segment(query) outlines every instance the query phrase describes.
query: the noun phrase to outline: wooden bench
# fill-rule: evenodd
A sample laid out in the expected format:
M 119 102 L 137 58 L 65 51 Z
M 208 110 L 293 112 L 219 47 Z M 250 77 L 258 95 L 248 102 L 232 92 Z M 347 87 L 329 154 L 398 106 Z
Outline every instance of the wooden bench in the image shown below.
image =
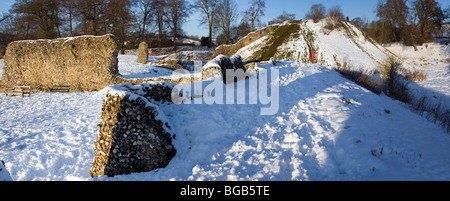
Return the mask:
M 51 88 L 51 92 L 62 92 L 69 93 L 70 91 L 70 86 L 68 85 L 54 85 L 52 89 Z
M 12 88 L 10 88 L 5 90 L 5 94 L 6 96 L 11 95 L 9 96 L 21 95 L 23 98 L 26 95 L 30 96 L 31 94 L 31 86 L 16 86 Z

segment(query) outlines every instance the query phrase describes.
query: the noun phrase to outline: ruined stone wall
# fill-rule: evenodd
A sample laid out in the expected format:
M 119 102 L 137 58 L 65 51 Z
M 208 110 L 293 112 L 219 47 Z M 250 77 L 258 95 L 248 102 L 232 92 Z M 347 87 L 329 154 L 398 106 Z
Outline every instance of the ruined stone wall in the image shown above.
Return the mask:
M 204 80 L 212 78 L 221 76 L 222 79 L 225 84 L 228 84 L 232 82 L 235 82 L 241 79 L 246 79 L 244 78 L 248 77 L 252 75 L 246 73 L 247 71 L 240 55 L 235 55 L 230 58 L 224 55 L 219 55 L 202 68 L 202 79 Z M 227 76 L 227 70 L 233 70 L 234 74 Z M 237 76 L 237 79 L 236 79 L 232 76 Z
M 174 85 L 164 82 L 150 84 L 146 83 L 137 85 L 126 84 L 111 86 L 104 90 L 109 90 L 103 104 L 101 117 L 102 121 L 98 126 L 99 131 L 95 145 L 95 156 L 90 173 L 93 177 L 104 175 L 112 177 L 118 175 L 151 171 L 160 168 L 166 167 L 177 152 L 172 144 L 172 138 L 173 134 L 169 123 L 165 121 L 164 114 L 159 110 L 158 103 L 171 102 L 171 92 Z
M 138 57 L 136 61 L 139 63 L 146 64 L 148 61 L 148 54 L 149 56 L 148 49 L 148 44 L 145 42 L 141 42 L 139 45 L 138 53 Z
M 31 86 L 35 90 L 49 91 L 55 85 L 71 85 L 71 91 L 96 91 L 112 84 L 122 83 L 122 79 L 117 76 L 118 72 L 118 45 L 113 35 L 106 35 L 104 36 L 84 36 L 49 40 L 17 41 L 9 44 L 5 56 L 3 74 L 0 84 L 0 88 L 8 88 L 19 85 Z
M 232 45 L 222 45 L 216 48 L 213 58 L 217 57 L 219 55 L 224 55 L 228 57 L 232 57 L 238 50 L 246 46 L 263 37 L 272 32 L 280 26 L 278 24 L 274 24 L 261 29 L 254 32 L 250 33 L 245 37 L 238 41 L 236 44 Z

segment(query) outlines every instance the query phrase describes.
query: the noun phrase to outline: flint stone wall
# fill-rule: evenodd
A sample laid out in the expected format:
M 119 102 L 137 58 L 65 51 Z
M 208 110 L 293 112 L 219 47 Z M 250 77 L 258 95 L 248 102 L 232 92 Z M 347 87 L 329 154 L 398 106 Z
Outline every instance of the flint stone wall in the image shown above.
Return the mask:
M 118 45 L 113 35 L 106 35 L 104 36 L 85 36 L 47 40 L 40 40 L 18 41 L 10 43 L 7 48 L 5 56 L 3 74 L 0 84 L 2 88 L 10 88 L 14 86 L 21 85 L 31 86 L 35 90 L 49 91 L 55 85 L 71 85 L 71 91 L 98 91 L 112 84 L 122 83 L 122 79 L 118 76 Z
M 101 119 L 103 121 L 98 125 L 99 131 L 95 145 L 95 157 L 90 173 L 93 177 L 104 175 L 112 177 L 118 175 L 151 171 L 160 168 L 166 167 L 175 155 L 176 151 L 172 143 L 172 137 L 174 135 L 169 124 L 157 105 L 161 103 L 171 102 L 171 93 L 174 85 L 166 82 L 159 82 L 150 84 L 146 83 L 137 85 L 127 84 L 118 85 L 109 87 L 104 90 L 109 90 L 103 103 Z
M 143 42 L 139 44 L 138 55 L 137 62 L 140 63 L 146 64 L 148 61 L 148 44 L 145 42 Z

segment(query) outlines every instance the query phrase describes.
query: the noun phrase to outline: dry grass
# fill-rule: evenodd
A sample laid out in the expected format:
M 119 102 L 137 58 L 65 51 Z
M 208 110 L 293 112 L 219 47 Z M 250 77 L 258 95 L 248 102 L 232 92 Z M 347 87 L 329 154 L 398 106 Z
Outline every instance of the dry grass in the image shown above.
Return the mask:
M 381 94 L 382 88 L 383 85 L 377 81 L 377 80 L 372 77 L 368 75 L 368 73 L 362 71 L 358 71 L 352 70 L 351 66 L 352 65 L 347 62 L 343 62 L 346 64 L 344 65 L 337 65 L 339 66 L 335 70 L 348 79 L 352 80 L 352 81 L 361 86 L 371 91 L 376 94 Z
M 412 81 L 416 82 L 419 81 L 424 81 L 427 79 L 426 75 L 422 72 L 417 70 L 415 71 L 408 71 L 401 68 L 401 63 L 397 60 L 391 58 L 380 67 L 380 71 L 385 79 L 385 85 L 383 90 L 385 94 L 396 100 L 401 101 L 410 105 L 411 109 L 422 115 L 424 115 L 431 121 L 433 121 L 438 124 L 444 129 L 448 132 L 450 132 L 450 110 L 444 107 L 443 100 L 435 101 L 431 100 L 430 101 L 428 97 L 424 96 L 421 98 L 413 97 L 409 92 L 407 85 Z M 402 75 L 406 73 L 406 76 Z
M 402 59 L 395 57 L 389 57 L 385 62 L 381 63 L 381 64 L 378 69 L 379 73 L 381 74 L 384 81 L 386 81 L 389 77 L 390 72 L 391 74 L 391 69 L 394 64 L 397 66 L 395 70 L 397 74 L 402 75 L 406 78 L 411 81 L 418 82 L 427 80 L 427 76 L 423 71 L 417 70 L 413 70 L 413 71 L 402 68 Z
M 401 59 L 398 58 L 393 56 L 389 56 L 384 62 L 382 62 L 378 68 L 378 72 L 381 76 L 383 80 L 383 81 L 387 81 L 389 78 L 391 71 L 393 65 L 400 67 L 402 63 Z M 399 68 L 398 68 L 394 70 L 398 71 L 396 72 L 398 73 Z
M 426 81 L 427 79 L 427 75 L 422 72 L 423 71 L 416 70 L 415 71 L 411 71 L 407 72 L 406 78 L 409 80 L 416 82 Z
M 398 100 L 408 104 L 411 103 L 411 97 L 409 93 L 409 91 L 407 87 L 409 81 L 406 77 L 402 75 L 401 70 L 401 63 L 397 61 L 390 59 L 391 64 L 386 65 L 385 63 L 382 67 L 382 74 L 384 77 L 385 85 L 383 89 L 386 95 L 396 100 Z M 386 76 L 385 74 L 387 70 L 388 74 Z

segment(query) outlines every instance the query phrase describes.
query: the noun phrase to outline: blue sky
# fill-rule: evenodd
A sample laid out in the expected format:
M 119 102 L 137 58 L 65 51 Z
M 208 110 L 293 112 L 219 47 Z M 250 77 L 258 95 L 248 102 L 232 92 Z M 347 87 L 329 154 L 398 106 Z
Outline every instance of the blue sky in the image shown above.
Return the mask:
M 345 15 L 352 19 L 356 17 L 366 17 L 370 21 L 376 18 L 374 12 L 378 0 L 266 0 L 266 16 L 262 18 L 262 21 L 266 23 L 280 15 L 284 10 L 287 12 L 296 14 L 297 19 L 303 19 L 307 11 L 308 11 L 312 4 L 321 3 L 328 8 L 336 5 L 340 5 Z M 200 13 L 194 12 L 183 27 L 185 31 L 188 35 L 207 36 L 208 32 L 207 27 L 200 25 L 199 21 L 200 17 Z M 9 10 L 11 5 L 16 1 L 13 0 L 0 0 L 0 12 L 5 12 Z M 239 11 L 242 12 L 248 8 L 250 0 L 234 0 L 237 2 Z M 450 0 L 437 0 L 445 10 L 450 4 Z M 196 0 L 187 0 L 193 3 Z
M 266 15 L 261 20 L 266 23 L 271 20 L 277 17 L 285 10 L 286 12 L 296 14 L 296 19 L 304 19 L 305 15 L 313 4 L 322 3 L 327 9 L 336 5 L 340 5 L 345 16 L 349 16 L 350 20 L 357 17 L 366 17 L 371 21 L 375 19 L 375 11 L 378 0 L 266 0 Z M 184 27 L 185 32 L 189 35 L 208 36 L 208 31 L 205 26 L 199 26 L 198 18 L 199 19 L 198 13 L 194 13 Z M 250 0 L 235 0 L 238 4 L 239 10 L 244 11 L 248 8 Z M 450 0 L 436 0 L 441 4 L 442 8 L 447 8 L 450 4 Z M 195 2 L 195 0 L 190 0 L 191 2 Z

